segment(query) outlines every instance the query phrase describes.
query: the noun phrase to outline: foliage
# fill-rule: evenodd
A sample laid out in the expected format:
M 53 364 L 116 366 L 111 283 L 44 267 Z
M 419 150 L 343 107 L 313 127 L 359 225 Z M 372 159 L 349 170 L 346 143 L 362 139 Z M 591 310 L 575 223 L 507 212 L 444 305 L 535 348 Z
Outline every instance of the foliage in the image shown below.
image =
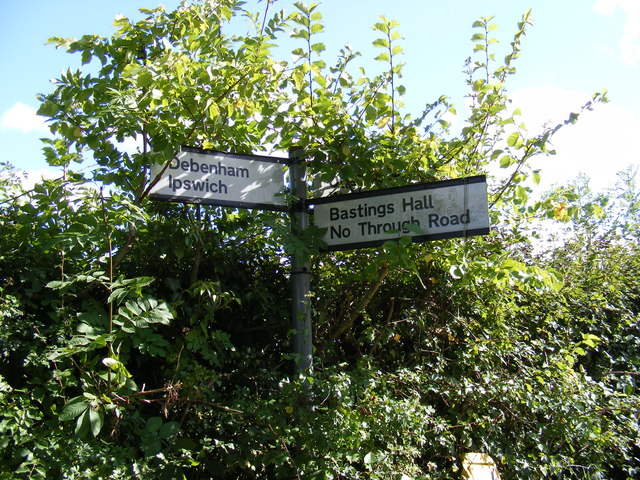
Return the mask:
M 638 190 L 630 173 L 623 177 L 619 189 L 598 197 L 580 182 L 544 195 L 532 195 L 541 173 L 531 169 L 531 158 L 552 153 L 552 135 L 607 97 L 597 94 L 563 123 L 530 135 L 506 91 L 531 17 L 526 11 L 501 61 L 492 17 L 474 23 L 473 56 L 465 63 L 470 109 L 459 133 L 448 122 L 457 111 L 445 96 L 438 96 L 416 119 L 404 111 L 401 38 L 397 22 L 383 17 L 373 27 L 374 73 L 357 64 L 361 54 L 345 46 L 332 65 L 325 60 L 320 6 L 294 2 L 291 13 L 274 12 L 268 0 L 257 14 L 245 10 L 241 2 L 224 0 L 186 3 L 175 11 L 143 10 L 140 22 L 118 17 L 112 37 L 54 38 L 51 42 L 80 56 L 88 72 L 67 70 L 41 100 L 40 114 L 46 116 L 55 138 L 44 142 L 44 155 L 62 174 L 23 193 L 17 172 L 4 164 L 0 187 L 0 478 L 336 478 L 425 479 L 458 478 L 461 454 L 483 450 L 497 460 L 504 478 L 635 478 L 640 468 L 637 379 L 639 365 Z M 149 201 L 151 165 L 171 162 L 181 144 L 240 153 L 304 146 L 311 191 L 324 195 L 481 174 L 490 175 L 492 235 L 414 245 L 404 240 L 377 248 L 328 254 L 318 250 L 317 231 L 309 229 L 304 242 L 291 233 L 287 214 Z M 288 254 L 296 251 L 312 258 L 315 366 L 308 379 L 292 375 Z M 542 243 L 538 230 L 543 220 L 567 228 L 555 243 Z M 277 47 L 287 34 L 294 45 L 291 63 L 278 59 Z M 252 31 L 243 35 L 227 33 L 244 20 Z

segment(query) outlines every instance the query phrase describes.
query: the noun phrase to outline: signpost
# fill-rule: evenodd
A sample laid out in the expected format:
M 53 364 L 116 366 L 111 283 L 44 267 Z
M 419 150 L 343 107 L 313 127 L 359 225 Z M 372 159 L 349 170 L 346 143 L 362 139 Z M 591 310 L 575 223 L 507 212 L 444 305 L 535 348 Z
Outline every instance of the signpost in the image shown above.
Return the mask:
M 263 156 L 232 154 L 199 149 L 190 147 L 183 147 L 181 151 L 167 166 L 153 165 L 151 169 L 152 178 L 162 175 L 149 194 L 152 199 L 208 204 L 236 207 L 288 211 L 284 194 L 284 159 Z
M 343 250 L 381 245 L 386 241 L 408 236 L 415 242 L 448 238 L 487 234 L 490 230 L 489 224 L 486 179 L 485 175 L 393 188 L 308 200 L 314 206 L 314 223 L 318 227 L 327 229 L 323 239 L 329 250 Z
M 289 159 L 224 153 L 188 147 L 183 147 L 181 151 L 169 164 L 152 166 L 151 173 L 156 182 L 150 192 L 151 199 L 246 208 L 256 208 L 290 212 L 292 233 L 299 235 L 308 227 L 309 219 L 308 205 L 313 205 L 315 226 L 327 229 L 323 238 L 329 250 L 341 250 L 375 246 L 407 236 L 419 241 L 487 234 L 489 229 L 486 176 L 479 176 L 308 200 L 305 162 L 302 150 L 295 148 L 290 151 Z M 294 352 L 297 356 L 296 371 L 298 375 L 308 375 L 312 368 L 312 325 L 309 298 L 311 272 L 309 258 L 294 253 L 291 258 L 292 306 L 292 318 L 295 331 Z M 292 207 L 285 202 L 284 163 L 289 164 L 290 192 L 297 201 Z

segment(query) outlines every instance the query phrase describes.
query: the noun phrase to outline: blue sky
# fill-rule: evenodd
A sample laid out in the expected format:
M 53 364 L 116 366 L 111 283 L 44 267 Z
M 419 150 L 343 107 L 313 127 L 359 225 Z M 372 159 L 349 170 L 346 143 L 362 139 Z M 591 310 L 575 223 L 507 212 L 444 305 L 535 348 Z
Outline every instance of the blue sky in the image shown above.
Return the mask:
M 640 165 L 640 155 L 634 141 L 640 132 L 640 0 L 451 0 L 447 2 L 430 0 L 325 0 L 319 2 L 325 28 L 322 40 L 328 46 L 324 58 L 330 65 L 342 45 L 349 43 L 367 59 L 377 55 L 370 43 L 377 37 L 371 27 L 382 14 L 399 22 L 405 63 L 403 82 L 407 89 L 405 103 L 410 111 L 417 112 L 427 103 L 445 94 L 463 111 L 466 78 L 462 72 L 465 59 L 472 54 L 472 22 L 483 16 L 494 16 L 499 28 L 495 33 L 500 42 L 497 52 L 499 58 L 507 51 L 518 21 L 527 8 L 532 8 L 534 22 L 523 42 L 522 54 L 516 66 L 518 71 L 509 88 L 516 106 L 520 107 L 529 130 L 535 133 L 544 122 L 562 120 L 588 100 L 593 93 L 607 88 L 611 102 L 584 116 L 578 124 L 562 131 L 554 141 L 558 155 L 539 160 L 537 166 L 542 169 L 544 185 L 569 181 L 581 171 L 590 175 L 594 188 L 603 188 L 615 182 L 615 173 L 631 165 Z M 35 95 L 52 91 L 50 80 L 68 67 L 79 68 L 80 60 L 45 43 L 50 36 L 78 37 L 84 34 L 110 35 L 113 31 L 112 22 L 118 13 L 135 20 L 139 18 L 138 8 L 152 8 L 161 3 L 155 0 L 30 0 L 23 2 L 0 0 L 0 17 L 4 20 L 0 33 L 0 62 L 3 72 L 0 79 L 0 159 L 30 172 L 45 169 L 39 138 L 47 135 L 47 130 L 33 112 L 39 107 Z M 265 1 L 249 0 L 247 6 L 262 12 Z M 290 8 L 290 0 L 278 0 L 271 9 Z M 178 5 L 179 0 L 168 0 L 163 3 L 169 10 Z M 365 68 L 373 73 L 378 66 L 363 59 Z

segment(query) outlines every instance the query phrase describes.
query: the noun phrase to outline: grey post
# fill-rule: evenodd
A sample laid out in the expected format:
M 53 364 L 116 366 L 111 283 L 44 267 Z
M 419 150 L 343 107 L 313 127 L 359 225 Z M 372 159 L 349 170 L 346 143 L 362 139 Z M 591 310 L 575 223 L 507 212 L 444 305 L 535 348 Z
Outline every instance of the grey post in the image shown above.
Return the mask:
M 291 257 L 292 309 L 292 316 L 294 332 L 294 353 L 296 357 L 295 372 L 297 376 L 310 374 L 312 367 L 312 333 L 311 310 L 309 295 L 311 274 L 308 256 L 293 253 Z M 307 198 L 306 168 L 303 150 L 297 146 L 289 150 L 290 165 L 289 166 L 291 193 L 294 198 L 294 203 L 291 210 L 291 227 L 294 234 L 299 235 L 309 226 L 309 219 L 306 202 Z

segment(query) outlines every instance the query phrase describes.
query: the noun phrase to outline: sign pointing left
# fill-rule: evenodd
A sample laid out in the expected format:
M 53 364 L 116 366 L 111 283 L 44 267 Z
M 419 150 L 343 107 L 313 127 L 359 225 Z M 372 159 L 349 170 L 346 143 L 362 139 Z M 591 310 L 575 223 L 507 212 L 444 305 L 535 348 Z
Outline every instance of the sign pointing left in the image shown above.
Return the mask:
M 153 165 L 151 169 L 152 179 L 161 174 L 162 176 L 152 189 L 149 196 L 153 199 L 208 204 L 245 208 L 255 208 L 284 211 L 288 210 L 285 197 L 284 168 L 287 159 L 253 155 L 246 155 L 225 153 L 184 146 L 163 173 L 164 165 Z

